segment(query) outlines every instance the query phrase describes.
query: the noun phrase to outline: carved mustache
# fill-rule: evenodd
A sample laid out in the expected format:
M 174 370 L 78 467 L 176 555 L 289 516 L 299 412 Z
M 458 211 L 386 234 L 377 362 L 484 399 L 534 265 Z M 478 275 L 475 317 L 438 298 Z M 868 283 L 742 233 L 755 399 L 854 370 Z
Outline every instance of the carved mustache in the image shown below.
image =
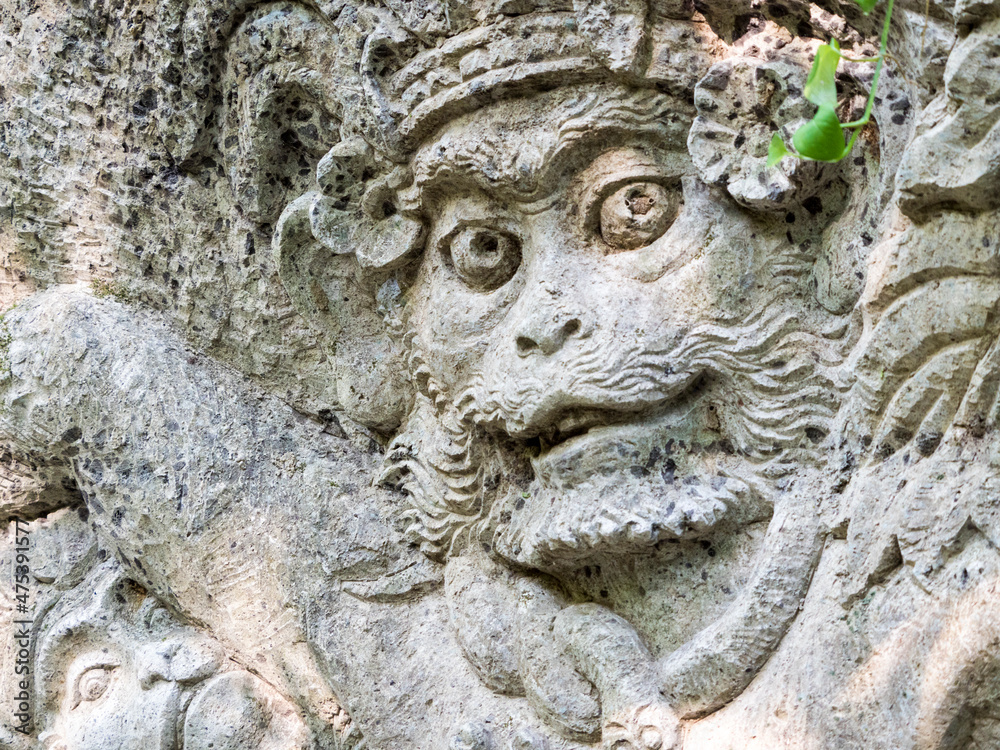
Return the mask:
M 691 331 L 680 344 L 669 351 L 643 350 L 638 346 L 611 348 L 593 340 L 580 350 L 556 392 L 591 398 L 593 403 L 610 408 L 638 410 L 663 400 L 677 388 L 677 373 L 713 372 L 726 380 L 725 396 L 732 417 L 725 426 L 725 438 L 741 453 L 764 460 L 774 458 L 781 464 L 784 449 L 799 445 L 796 461 L 808 461 L 808 448 L 821 449 L 820 439 L 828 432 L 848 385 L 840 368 L 852 339 L 844 335 L 848 321 L 835 321 L 828 330 L 817 333 L 804 330 L 802 320 L 794 314 L 773 314 L 780 305 L 764 305 L 761 312 L 739 325 L 707 325 Z M 483 486 L 485 469 L 498 454 L 481 427 L 510 432 L 519 412 L 526 413 L 541 392 L 552 391 L 552 381 L 534 373 L 518 381 L 499 381 L 494 388 L 481 371 L 455 399 L 436 381 L 422 357 L 419 338 L 411 333 L 406 340 L 411 349 L 410 369 L 423 394 L 406 430 L 392 443 L 380 481 L 405 487 L 409 495 L 410 532 L 429 555 L 441 555 L 477 537 L 491 503 Z
M 491 374 L 477 373 L 470 385 L 456 400 L 458 410 L 477 424 L 498 426 L 512 433 L 534 432 L 546 423 L 557 421 L 568 410 L 636 411 L 644 406 L 659 403 L 672 396 L 693 377 L 690 366 L 692 358 L 683 346 L 667 351 L 646 351 L 639 345 L 625 347 L 588 340 L 583 349 L 575 351 L 572 362 L 562 361 L 513 377 L 498 378 L 492 374 L 496 368 L 485 367 Z
M 522 436 L 558 431 L 560 422 L 590 412 L 594 420 L 607 418 L 609 412 L 634 413 L 678 399 L 703 372 L 724 377 L 729 387 L 729 400 L 744 415 L 735 437 L 742 447 L 787 445 L 798 440 L 808 429 L 811 436 L 824 434 L 838 409 L 845 387 L 835 375 L 843 355 L 838 341 L 844 332 L 838 327 L 817 334 L 802 330 L 802 321 L 793 314 L 769 315 L 766 308 L 740 326 L 707 325 L 691 331 L 678 345 L 668 350 L 644 350 L 641 345 L 623 346 L 588 339 L 571 361 L 502 379 L 493 374 L 500 369 L 485 367 L 453 402 L 461 421 Z

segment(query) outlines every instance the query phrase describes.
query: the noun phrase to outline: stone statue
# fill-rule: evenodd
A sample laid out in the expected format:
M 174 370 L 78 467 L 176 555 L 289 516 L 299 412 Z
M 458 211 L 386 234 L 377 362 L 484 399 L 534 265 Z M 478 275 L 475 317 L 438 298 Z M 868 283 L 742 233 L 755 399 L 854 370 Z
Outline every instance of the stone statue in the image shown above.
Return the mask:
M 80 503 L 103 556 L 44 617 L 35 650 L 34 714 L 48 748 L 136 742 L 135 714 L 162 717 L 176 747 L 564 750 L 587 748 L 989 748 L 1000 742 L 996 450 L 1000 217 L 1000 5 L 991 2 L 901 3 L 872 121 L 845 162 L 765 161 L 773 132 L 790 133 L 812 115 L 802 90 L 818 43 L 836 37 L 852 59 L 874 54 L 880 20 L 849 3 L 690 3 L 671 0 L 441 0 L 318 3 L 165 0 L 129 16 L 130 37 L 101 44 L 142 46 L 135 91 L 124 150 L 149 165 L 145 186 L 116 200 L 120 276 L 34 277 L 0 325 L 0 435 L 7 446 L 5 516 L 42 516 Z M 837 79 L 845 117 L 863 110 L 872 65 L 848 60 Z M 143 682 L 138 654 L 165 637 L 183 664 Z M 130 649 L 114 666 L 76 662 L 115 628 Z M 212 722 L 233 710 L 231 735 Z

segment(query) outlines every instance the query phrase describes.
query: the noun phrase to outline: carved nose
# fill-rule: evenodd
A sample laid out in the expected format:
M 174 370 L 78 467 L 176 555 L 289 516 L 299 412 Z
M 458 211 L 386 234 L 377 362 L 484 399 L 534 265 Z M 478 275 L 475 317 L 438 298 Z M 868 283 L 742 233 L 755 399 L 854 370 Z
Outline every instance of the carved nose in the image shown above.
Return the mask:
M 582 328 L 582 324 L 579 318 L 573 318 L 560 324 L 558 321 L 549 321 L 547 325 L 536 322 L 525 325 L 516 339 L 516 346 L 518 354 L 523 357 L 536 352 L 548 356 L 558 351 L 568 339 L 580 335 Z
M 215 674 L 224 662 L 225 656 L 221 649 L 216 643 L 199 638 L 190 636 L 185 638 L 172 638 L 160 643 L 152 643 L 140 649 L 137 653 L 137 671 L 141 688 L 147 690 L 158 681 L 192 684 L 199 682 Z

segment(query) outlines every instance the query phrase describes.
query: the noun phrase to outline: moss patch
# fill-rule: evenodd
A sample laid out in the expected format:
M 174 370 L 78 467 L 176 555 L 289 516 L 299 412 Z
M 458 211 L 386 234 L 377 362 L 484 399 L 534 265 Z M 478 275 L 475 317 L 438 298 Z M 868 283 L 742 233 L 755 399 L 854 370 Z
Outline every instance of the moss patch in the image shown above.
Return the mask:
M 120 282 L 113 282 L 102 279 L 94 279 L 89 283 L 94 296 L 100 299 L 113 298 L 123 303 L 130 303 L 133 299 L 133 295 L 126 285 Z

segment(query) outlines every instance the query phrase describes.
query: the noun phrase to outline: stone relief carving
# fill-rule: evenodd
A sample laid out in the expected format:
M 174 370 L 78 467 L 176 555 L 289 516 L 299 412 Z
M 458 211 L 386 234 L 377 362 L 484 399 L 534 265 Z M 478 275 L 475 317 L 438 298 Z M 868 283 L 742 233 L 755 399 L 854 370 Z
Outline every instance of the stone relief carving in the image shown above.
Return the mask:
M 229 661 L 220 645 L 196 629 L 179 623 L 160 603 L 123 575 L 120 565 L 101 550 L 79 515 L 60 512 L 43 523 L 32 524 L 30 533 L 41 543 L 47 564 L 36 567 L 36 577 L 44 598 L 28 631 L 33 645 L 36 728 L 40 746 L 57 750 L 119 746 L 206 748 L 307 748 L 307 731 L 293 707 L 262 681 Z
M 834 36 L 853 57 L 872 55 L 879 27 L 851 3 L 495 0 L 339 3 L 163 1 L 104 9 L 38 10 L 17 22 L 4 6 L 5 39 L 51 38 L 34 57 L 12 50 L 3 63 L 12 80 L 3 172 L 18 228 L 0 246 L 11 268 L 0 332 L 0 511 L 32 522 L 32 732 L 3 727 L 5 747 L 47 747 L 507 749 L 650 748 L 988 748 L 998 744 L 996 421 L 999 213 L 990 188 L 999 180 L 997 3 L 902 3 L 873 120 L 845 163 L 764 162 L 773 131 L 789 132 L 812 114 L 802 92 L 814 48 Z M 871 67 L 847 62 L 838 79 L 845 113 L 862 110 Z M 55 83 L 59 43 L 88 51 Z M 124 151 L 85 181 L 88 137 L 96 155 Z M 81 184 L 53 177 L 48 158 L 64 161 Z M 71 116 L 57 117 L 53 102 L 67 88 Z M 4 611 L 13 632 L 16 599 Z
M 40 724 L 48 727 L 38 738 L 50 748 L 103 748 L 117 744 L 152 746 L 176 738 L 186 747 L 305 747 L 305 728 L 290 705 L 272 694 L 273 690 L 245 671 L 222 671 L 225 658 L 221 648 L 201 634 L 170 621 L 166 611 L 148 596 L 136 606 L 136 595 L 121 577 L 102 569 L 96 597 L 87 589 L 88 608 L 72 600 L 72 611 L 50 625 L 44 621 L 36 648 L 36 670 L 44 684 L 40 691 L 44 702 L 38 706 Z M 130 611 L 120 613 L 122 598 Z

